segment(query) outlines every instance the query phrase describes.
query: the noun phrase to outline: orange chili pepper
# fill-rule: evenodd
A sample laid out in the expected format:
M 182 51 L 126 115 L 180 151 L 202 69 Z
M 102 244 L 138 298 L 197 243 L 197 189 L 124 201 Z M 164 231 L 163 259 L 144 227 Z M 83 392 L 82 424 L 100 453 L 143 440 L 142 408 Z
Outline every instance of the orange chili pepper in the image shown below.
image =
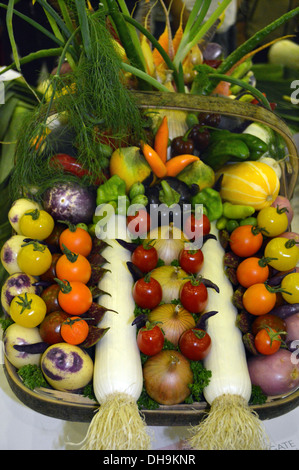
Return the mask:
M 169 138 L 169 133 L 167 116 L 164 116 L 158 129 L 155 136 L 154 144 L 154 148 L 163 162 L 166 163 L 167 159 L 167 150 Z
M 175 176 L 179 174 L 183 169 L 191 163 L 195 162 L 199 160 L 199 157 L 196 156 L 191 154 L 182 154 L 184 155 L 179 155 L 174 157 L 167 161 L 166 166 L 167 172 L 167 176 Z
M 142 141 L 140 142 L 141 148 L 141 149 L 145 158 L 152 170 L 155 175 L 159 178 L 163 178 L 166 174 L 166 168 L 165 164 L 161 159 L 156 151 L 148 144 Z

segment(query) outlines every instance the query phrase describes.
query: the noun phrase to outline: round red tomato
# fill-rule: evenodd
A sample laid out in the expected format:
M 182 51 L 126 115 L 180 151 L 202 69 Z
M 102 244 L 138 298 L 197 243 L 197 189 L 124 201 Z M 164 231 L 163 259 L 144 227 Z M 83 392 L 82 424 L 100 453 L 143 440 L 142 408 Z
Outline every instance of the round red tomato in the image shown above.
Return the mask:
M 154 269 L 157 265 L 159 258 L 157 251 L 155 247 L 148 244 L 142 244 L 137 246 L 137 247 L 132 254 L 132 263 L 136 266 L 144 273 L 148 272 Z
M 152 309 L 156 307 L 160 303 L 162 299 L 162 289 L 160 284 L 157 280 L 153 278 L 148 274 L 146 276 L 136 281 L 133 288 L 133 296 L 134 300 L 139 307 L 144 308 Z
M 145 209 L 141 209 L 134 215 L 128 215 L 127 218 L 127 223 L 128 229 L 132 235 L 136 238 L 137 238 L 145 234 L 150 230 L 151 222 L 150 216 L 146 210 Z
M 191 360 L 197 361 L 201 360 L 205 358 L 209 352 L 211 348 L 211 339 L 208 333 L 202 329 L 196 328 L 185 330 L 180 337 L 179 342 L 179 347 L 182 354 L 187 358 Z
M 256 336 L 256 335 L 260 330 L 264 328 L 269 327 L 276 330 L 277 331 L 286 331 L 286 323 L 284 320 L 277 316 L 272 314 L 264 314 L 266 315 L 261 315 L 256 317 L 251 326 L 251 330 L 253 335 Z
M 194 240 L 194 239 L 198 240 L 204 236 L 210 233 L 210 222 L 208 218 L 205 214 L 203 214 L 197 218 L 194 214 L 190 214 L 192 215 L 188 216 L 185 222 L 184 228 L 184 232 L 188 239 L 190 240 Z
M 199 280 L 195 279 L 195 280 L 192 279 L 183 284 L 180 293 L 180 300 L 184 308 L 190 312 L 197 314 L 202 312 L 205 308 L 207 304 L 208 300 L 208 292 L 206 286 Z
M 47 314 L 48 314 L 54 311 L 61 310 L 62 310 L 60 306 L 58 301 L 58 297 L 60 290 L 60 289 L 59 285 L 55 283 L 45 288 L 41 294 L 42 299 L 43 299 L 46 304 L 47 310 Z
M 148 324 L 144 327 L 140 328 L 137 335 L 137 344 L 140 351 L 145 355 L 152 356 L 156 354 L 162 350 L 164 343 L 164 335 L 161 329 L 158 325 Z
M 61 326 L 64 321 L 68 318 L 68 314 L 62 311 L 55 311 L 48 314 L 44 319 L 40 325 L 39 328 L 40 335 L 43 341 L 49 344 L 53 344 L 63 342 L 63 339 L 61 335 Z
M 190 274 L 197 274 L 201 269 L 204 261 L 204 257 L 202 252 L 201 249 L 197 249 L 193 250 L 183 249 L 180 253 L 178 259 L 180 265 L 183 270 Z
M 81 344 L 87 338 L 89 331 L 89 325 L 85 320 L 77 316 L 73 316 L 68 318 L 62 323 L 61 328 L 61 335 L 65 342 L 69 343 L 67 344 L 77 345 Z
M 230 235 L 230 247 L 232 251 L 236 254 L 241 257 L 249 257 L 255 255 L 262 246 L 263 240 L 263 236 L 259 228 L 255 227 L 251 225 L 241 225 L 234 230 Z

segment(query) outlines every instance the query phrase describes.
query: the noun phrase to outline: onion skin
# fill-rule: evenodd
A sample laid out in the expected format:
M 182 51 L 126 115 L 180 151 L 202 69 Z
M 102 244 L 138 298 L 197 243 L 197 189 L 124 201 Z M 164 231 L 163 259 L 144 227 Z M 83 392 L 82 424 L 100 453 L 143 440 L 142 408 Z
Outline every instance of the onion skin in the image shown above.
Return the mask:
M 166 303 L 171 303 L 175 299 L 179 299 L 179 295 L 181 287 L 184 283 L 188 281 L 188 274 L 183 270 L 179 267 L 173 266 L 163 266 L 156 268 L 151 272 L 151 276 L 159 282 L 162 288 L 163 294 L 162 301 Z
M 144 381 L 145 389 L 150 397 L 160 404 L 171 405 L 182 403 L 190 394 L 189 384 L 193 383 L 193 374 L 189 362 L 180 352 L 173 350 L 162 350 L 161 352 L 149 358 L 145 363 L 143 369 Z
M 159 322 L 158 324 L 164 332 L 165 338 L 169 341 L 175 346 L 177 346 L 180 337 L 183 332 L 188 329 L 195 327 L 195 321 L 193 317 L 190 312 L 189 312 L 180 305 L 168 304 L 164 304 L 157 307 L 150 312 L 148 318 L 150 322 Z
M 293 392 L 299 385 L 299 361 L 291 352 L 285 349 L 279 349 L 277 352 L 269 356 L 259 356 L 251 357 L 248 361 L 248 368 L 251 381 L 253 385 L 260 386 L 263 392 L 268 396 L 284 395 Z

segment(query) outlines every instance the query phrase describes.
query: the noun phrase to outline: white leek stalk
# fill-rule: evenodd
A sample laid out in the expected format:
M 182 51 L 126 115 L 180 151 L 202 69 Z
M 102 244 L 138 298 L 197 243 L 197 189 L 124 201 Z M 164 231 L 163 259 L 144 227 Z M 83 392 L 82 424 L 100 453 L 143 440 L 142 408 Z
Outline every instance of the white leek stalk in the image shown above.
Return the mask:
M 241 333 L 236 324 L 237 309 L 233 306 L 232 301 L 233 290 L 230 282 L 224 273 L 223 262 L 224 251 L 218 240 L 208 239 L 202 247 L 205 259 L 201 274 L 215 283 L 220 288 L 220 294 L 211 289 L 209 293 L 208 310 L 218 311 L 216 315 L 208 319 L 207 326 L 207 331 L 212 341 L 212 347 L 204 362 L 204 366 L 213 373 L 210 382 L 204 391 L 204 396 L 210 406 L 210 410 L 207 416 L 199 425 L 192 429 L 193 435 L 189 442 L 192 447 L 199 450 L 262 450 L 267 448 L 267 439 L 262 425 L 256 413 L 247 405 L 251 395 L 251 385 Z M 218 236 L 218 232 L 213 221 L 211 227 L 211 232 Z
M 110 328 L 96 345 L 94 369 L 94 393 L 100 405 L 90 425 L 84 443 L 83 450 L 148 450 L 150 443 L 150 438 L 147 433 L 146 426 L 139 413 L 136 403 L 141 393 L 143 384 L 142 368 L 140 356 L 136 341 L 136 327 L 132 325 L 135 304 L 131 293 L 133 281 L 126 264 L 131 258 L 130 252 L 124 248 L 113 238 L 104 239 L 108 245 L 102 252 L 104 257 L 109 262 L 104 267 L 110 270 L 99 283 L 100 289 L 112 295 L 101 295 L 100 300 L 101 305 L 112 310 L 105 313 L 104 317 L 99 324 L 100 328 Z M 116 222 L 120 229 L 116 238 L 126 239 L 126 226 L 125 217 L 118 216 L 109 220 L 108 225 L 112 226 Z

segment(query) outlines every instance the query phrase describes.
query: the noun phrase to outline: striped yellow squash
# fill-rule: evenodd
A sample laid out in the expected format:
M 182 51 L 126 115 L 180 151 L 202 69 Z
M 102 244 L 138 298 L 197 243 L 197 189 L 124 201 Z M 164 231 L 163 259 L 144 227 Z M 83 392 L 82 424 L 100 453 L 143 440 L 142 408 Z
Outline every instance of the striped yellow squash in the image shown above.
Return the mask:
M 221 195 L 223 199 L 232 203 L 249 205 L 258 210 L 271 205 L 279 194 L 280 186 L 280 181 L 275 171 L 268 164 L 257 161 L 247 161 L 239 163 L 229 164 L 219 170 L 216 175 L 216 179 L 221 173 L 223 176 L 221 191 Z

